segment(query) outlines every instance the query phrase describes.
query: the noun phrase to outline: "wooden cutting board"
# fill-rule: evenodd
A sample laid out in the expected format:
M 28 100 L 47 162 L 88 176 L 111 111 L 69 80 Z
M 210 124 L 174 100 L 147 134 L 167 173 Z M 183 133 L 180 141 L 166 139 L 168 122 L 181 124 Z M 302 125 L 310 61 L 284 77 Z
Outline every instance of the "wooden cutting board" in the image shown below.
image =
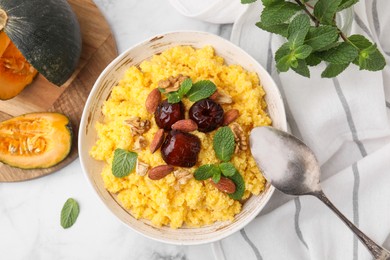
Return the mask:
M 0 101 L 0 121 L 23 114 L 33 112 L 51 111 L 60 112 L 66 115 L 70 118 L 73 128 L 73 147 L 68 157 L 59 164 L 53 167 L 45 169 L 24 170 L 8 166 L 0 163 L 0 182 L 11 182 L 27 180 L 43 176 L 54 172 L 64 167 L 78 157 L 78 144 L 77 144 L 79 124 L 84 106 L 89 93 L 95 81 L 102 71 L 117 55 L 117 50 L 115 41 L 111 33 L 109 26 L 97 7 L 92 0 L 68 0 L 78 18 L 80 24 L 83 41 L 81 58 L 78 68 L 70 79 L 63 86 L 58 87 L 49 82 L 40 75 L 36 78 L 32 84 L 23 90 L 23 92 L 13 99 L 5 101 Z

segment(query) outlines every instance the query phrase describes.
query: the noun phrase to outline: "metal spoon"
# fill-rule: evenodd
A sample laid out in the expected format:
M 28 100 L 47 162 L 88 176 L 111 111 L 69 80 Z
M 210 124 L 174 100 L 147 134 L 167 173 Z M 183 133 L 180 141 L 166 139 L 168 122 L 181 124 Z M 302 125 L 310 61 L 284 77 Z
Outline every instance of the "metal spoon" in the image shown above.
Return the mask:
M 272 127 L 257 127 L 252 130 L 250 136 L 250 148 L 258 166 L 262 171 L 266 179 L 277 189 L 287 194 L 294 195 L 313 195 L 322 201 L 356 234 L 359 239 L 368 249 L 375 259 L 382 260 L 390 260 L 390 252 L 377 244 L 361 231 L 340 212 L 329 200 L 322 191 L 320 184 L 320 169 L 316 158 L 312 151 L 301 141 L 295 137 L 287 133 Z

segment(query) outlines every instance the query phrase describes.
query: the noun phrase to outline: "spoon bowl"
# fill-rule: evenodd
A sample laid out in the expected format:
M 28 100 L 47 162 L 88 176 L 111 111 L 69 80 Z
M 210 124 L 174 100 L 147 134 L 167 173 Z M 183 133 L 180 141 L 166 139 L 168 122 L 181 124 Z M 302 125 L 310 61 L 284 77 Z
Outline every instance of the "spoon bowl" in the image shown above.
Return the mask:
M 320 169 L 316 158 L 312 151 L 299 139 L 287 133 L 272 127 L 258 127 L 251 130 L 250 141 L 250 146 L 252 154 L 265 177 L 274 187 L 290 195 L 303 195 L 315 193 L 321 190 L 320 183 Z
M 265 178 L 277 189 L 284 193 L 291 195 L 312 195 L 318 198 L 326 205 L 355 233 L 359 239 L 368 249 L 375 259 L 380 260 L 390 260 L 390 252 L 377 244 L 361 231 L 340 212 L 331 202 L 322 191 L 320 184 L 320 168 L 317 160 L 311 149 L 299 139 L 288 133 L 272 127 L 257 127 L 252 130 L 250 136 L 250 148 L 257 165 L 263 173 Z

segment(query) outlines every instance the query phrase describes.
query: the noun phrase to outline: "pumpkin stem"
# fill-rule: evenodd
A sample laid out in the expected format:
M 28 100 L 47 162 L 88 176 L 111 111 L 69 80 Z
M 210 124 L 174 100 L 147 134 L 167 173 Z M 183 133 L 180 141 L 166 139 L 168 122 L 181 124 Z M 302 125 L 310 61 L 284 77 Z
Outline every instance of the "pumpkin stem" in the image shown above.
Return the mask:
M 8 17 L 6 13 L 3 9 L 0 9 L 0 30 L 1 32 L 4 28 L 6 24 Z

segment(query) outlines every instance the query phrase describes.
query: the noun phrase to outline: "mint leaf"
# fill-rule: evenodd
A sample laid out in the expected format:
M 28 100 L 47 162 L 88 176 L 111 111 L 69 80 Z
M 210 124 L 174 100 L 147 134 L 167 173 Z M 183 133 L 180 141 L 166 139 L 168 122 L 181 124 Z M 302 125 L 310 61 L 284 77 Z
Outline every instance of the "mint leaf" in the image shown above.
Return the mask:
M 288 24 L 286 23 L 277 24 L 273 25 L 266 25 L 260 21 L 260 22 L 255 23 L 257 24 L 255 25 L 263 30 L 273 33 L 275 33 L 283 36 L 286 37 L 288 36 Z
M 293 44 L 293 43 L 298 46 L 302 45 L 307 34 L 310 28 L 310 20 L 308 16 L 304 14 L 300 14 L 302 15 L 298 15 L 293 19 L 288 27 L 288 39 L 293 50 L 295 48 Z
M 269 6 L 274 4 L 283 2 L 285 0 L 262 0 L 263 5 L 265 6 Z
M 275 56 L 276 66 L 279 71 L 283 72 L 288 71 L 291 65 L 291 59 L 294 58 L 295 60 L 295 57 L 293 55 L 291 49 L 290 51 L 289 43 L 285 43 L 276 51 Z
M 305 59 L 310 55 L 312 51 L 312 47 L 308 45 L 304 45 L 300 46 L 294 50 L 294 56 L 298 59 Z
M 188 97 L 190 101 L 195 102 L 209 97 L 217 90 L 216 85 L 212 82 L 208 80 L 201 80 L 192 85 L 192 88 L 188 91 L 187 96 Z
M 261 15 L 261 22 L 265 25 L 271 25 L 280 24 L 290 19 L 297 11 L 301 10 L 301 6 L 294 4 L 290 2 L 281 2 L 269 6 L 265 6 Z
M 304 14 L 303 14 L 296 16 L 291 22 L 288 28 L 288 40 L 290 44 L 290 49 L 295 49 L 303 44 L 306 36 L 310 28 L 310 21 L 308 16 Z
M 357 49 L 351 45 L 345 42 L 342 43 L 336 47 L 323 52 L 318 53 L 317 55 L 323 60 L 331 63 L 338 64 L 344 64 L 352 62 L 358 55 L 359 54 Z
M 223 175 L 227 177 L 233 176 L 236 172 L 237 171 L 235 167 L 232 163 L 228 162 L 224 162 L 226 163 L 221 163 L 219 166 L 220 169 Z
M 315 51 L 325 47 L 331 44 L 337 40 L 338 38 L 338 32 L 337 28 L 332 26 L 325 25 L 323 26 L 315 27 L 311 27 L 308 33 L 304 43 L 311 46 L 313 49 Z
M 320 64 L 322 60 L 319 58 L 313 53 L 309 55 L 305 60 L 308 66 L 315 66 L 319 64 L 319 62 Z
M 348 8 L 353 5 L 357 3 L 360 0 L 342 0 L 338 7 L 337 11 L 340 11 L 344 9 Z
M 215 172 L 212 177 L 212 181 L 215 183 L 218 183 L 220 180 L 221 176 L 221 172 L 219 171 L 220 172 Z
M 335 24 L 334 18 L 340 3 L 341 3 L 341 0 L 318 0 L 314 7 L 314 11 L 313 13 L 316 18 L 321 22 L 319 23 L 331 25 Z
M 310 77 L 310 72 L 308 67 L 305 61 L 306 60 L 298 60 L 297 62 L 297 66 L 291 68 L 294 70 L 294 71 L 301 75 L 305 77 Z
M 350 64 L 351 63 L 341 64 L 336 64 L 330 63 L 323 72 L 322 71 L 321 77 L 326 78 L 330 78 L 335 77 L 345 70 Z
M 358 35 L 354 34 L 356 35 L 350 35 L 352 36 L 348 37 L 348 40 L 352 42 L 353 46 L 354 45 L 361 50 L 365 49 L 373 45 L 367 38 L 361 35 Z
M 219 168 L 215 165 L 211 164 L 201 165 L 198 169 L 195 170 L 194 174 L 194 178 L 197 180 L 204 180 L 208 179 L 212 177 L 219 172 L 220 172 Z
M 310 20 L 308 16 L 304 14 L 296 15 L 289 25 L 288 30 L 288 34 L 291 35 L 298 31 L 303 30 L 307 30 L 307 32 L 310 28 Z
M 115 150 L 112 165 L 112 172 L 115 177 L 121 178 L 129 175 L 135 168 L 137 160 L 138 155 L 134 152 L 130 152 L 119 148 Z
M 179 97 L 182 98 L 188 93 L 191 88 L 193 84 L 192 85 L 192 80 L 189 78 L 185 79 L 181 84 L 180 87 L 177 92 L 178 92 Z
M 61 226 L 65 229 L 66 229 L 72 226 L 76 221 L 79 214 L 79 206 L 77 202 L 77 201 L 72 198 L 69 198 L 65 203 L 61 211 L 61 215 L 60 220 Z
M 181 100 L 181 98 L 179 94 L 177 93 L 179 92 L 171 92 L 167 94 L 167 97 L 168 103 L 172 104 L 179 103 Z
M 247 4 L 252 3 L 258 1 L 256 0 L 241 0 L 242 5 L 243 4 Z
M 233 176 L 227 177 L 230 179 L 234 182 L 236 186 L 236 190 L 234 193 L 230 194 L 228 194 L 230 198 L 234 199 L 235 200 L 239 200 L 243 197 L 245 190 L 245 183 L 243 178 L 239 172 L 237 170 L 236 172 Z
M 235 148 L 235 144 L 234 135 L 232 131 L 229 127 L 225 126 L 227 127 L 222 127 L 218 129 L 215 135 L 213 140 L 213 144 L 214 150 L 218 159 L 224 162 L 226 162 L 230 160 L 234 152 Z
M 377 48 L 376 45 L 371 45 L 371 46 L 359 52 L 359 61 L 358 59 L 359 64 L 359 68 L 371 71 L 376 71 L 381 70 L 385 67 L 386 63 L 386 62 L 383 56 Z

